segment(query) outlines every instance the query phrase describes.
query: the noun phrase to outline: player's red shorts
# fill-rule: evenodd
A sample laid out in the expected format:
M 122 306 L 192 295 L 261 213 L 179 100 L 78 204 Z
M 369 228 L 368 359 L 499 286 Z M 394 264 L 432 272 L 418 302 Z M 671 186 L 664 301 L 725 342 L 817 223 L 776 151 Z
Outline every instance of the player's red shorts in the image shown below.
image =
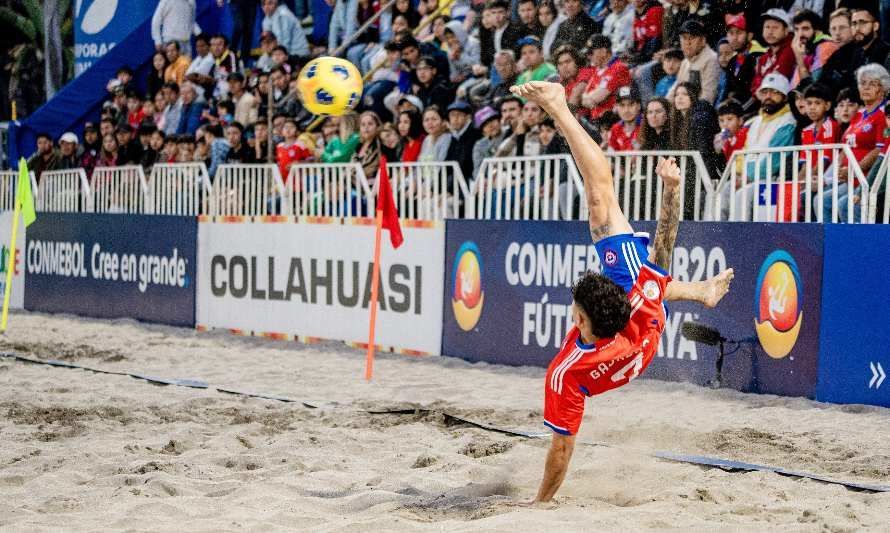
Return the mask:
M 634 281 L 628 292 L 631 316 L 626 328 L 612 338 L 599 340 L 594 344 L 583 344 L 578 327 L 573 327 L 567 335 L 560 351 L 549 365 L 545 383 L 544 423 L 555 432 L 567 435 L 576 434 L 581 422 L 586 398 L 625 385 L 638 376 L 650 363 L 655 356 L 665 323 L 664 295 L 670 276 L 656 265 L 637 259 L 637 254 L 626 244 L 639 240 L 641 236 L 619 235 L 605 240 L 606 245 L 614 245 L 619 249 L 629 250 L 631 258 L 623 263 L 622 272 L 611 272 L 618 264 L 617 260 L 606 261 L 614 267 L 603 270 L 610 277 Z

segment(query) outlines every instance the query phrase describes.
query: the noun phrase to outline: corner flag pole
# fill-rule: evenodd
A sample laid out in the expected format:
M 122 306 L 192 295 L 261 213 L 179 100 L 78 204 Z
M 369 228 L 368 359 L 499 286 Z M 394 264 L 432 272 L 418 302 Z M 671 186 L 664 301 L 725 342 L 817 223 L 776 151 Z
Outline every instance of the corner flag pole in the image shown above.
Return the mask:
M 378 207 L 376 213 L 375 226 L 376 224 L 373 270 L 371 285 L 370 318 L 369 336 L 366 360 L 366 365 L 365 378 L 368 382 L 372 379 L 375 350 L 375 331 L 378 300 L 381 242 L 383 219 L 383 210 Z
M 2 312 L 2 318 L 0 318 L 0 333 L 5 333 L 7 327 L 9 306 L 15 265 L 16 243 L 16 238 L 17 234 L 22 202 L 20 200 L 20 184 L 17 184 L 12 226 L 12 232 L 6 268 L 6 274 Z

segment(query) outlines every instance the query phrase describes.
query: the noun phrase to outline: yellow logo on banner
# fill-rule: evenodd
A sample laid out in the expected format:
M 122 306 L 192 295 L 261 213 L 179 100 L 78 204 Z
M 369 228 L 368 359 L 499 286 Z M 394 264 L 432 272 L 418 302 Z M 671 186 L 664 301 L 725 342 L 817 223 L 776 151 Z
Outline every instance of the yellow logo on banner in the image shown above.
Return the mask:
M 462 330 L 469 331 L 473 329 L 479 321 L 484 303 L 484 295 L 481 278 L 482 264 L 481 255 L 477 246 L 473 241 L 467 241 L 462 244 L 455 257 L 452 280 L 454 289 L 452 303 L 455 319 Z
M 792 256 L 784 250 L 777 250 L 770 254 L 761 267 L 756 284 L 755 303 L 755 330 L 765 352 L 772 358 L 779 359 L 786 357 L 791 351 L 798 340 L 803 318 L 803 288 L 798 268 Z

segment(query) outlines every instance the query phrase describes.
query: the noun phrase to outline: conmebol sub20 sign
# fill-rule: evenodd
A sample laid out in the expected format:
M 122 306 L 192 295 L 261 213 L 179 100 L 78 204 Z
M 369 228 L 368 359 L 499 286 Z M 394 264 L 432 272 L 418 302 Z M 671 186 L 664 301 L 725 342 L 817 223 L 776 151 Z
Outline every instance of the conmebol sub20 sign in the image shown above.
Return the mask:
M 199 224 L 199 250 L 197 322 L 199 326 L 242 330 L 251 333 L 367 342 L 374 239 L 374 226 L 359 224 L 272 222 L 246 222 L 203 222 Z M 381 264 L 377 344 L 438 355 L 441 341 L 444 228 L 434 228 L 404 228 L 405 245 L 394 251 L 384 242 Z

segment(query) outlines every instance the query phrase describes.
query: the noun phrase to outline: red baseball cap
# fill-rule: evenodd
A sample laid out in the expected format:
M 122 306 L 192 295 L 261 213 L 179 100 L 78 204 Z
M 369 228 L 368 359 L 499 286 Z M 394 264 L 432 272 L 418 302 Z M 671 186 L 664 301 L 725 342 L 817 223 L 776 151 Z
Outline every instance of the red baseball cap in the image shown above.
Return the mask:
M 730 15 L 732 14 L 725 14 L 725 24 L 727 28 L 731 27 L 735 27 L 740 29 L 747 32 L 746 24 L 746 20 L 744 14 Z

